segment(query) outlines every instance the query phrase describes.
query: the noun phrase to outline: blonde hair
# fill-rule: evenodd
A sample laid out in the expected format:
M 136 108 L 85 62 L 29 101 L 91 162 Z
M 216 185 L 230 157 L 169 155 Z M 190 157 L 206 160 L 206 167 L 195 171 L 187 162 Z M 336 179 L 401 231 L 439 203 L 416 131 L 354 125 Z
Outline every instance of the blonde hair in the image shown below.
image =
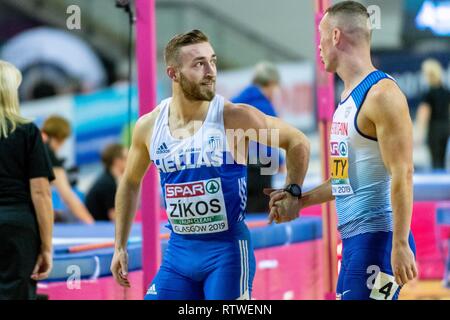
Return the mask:
M 432 86 L 437 86 L 441 84 L 442 82 L 443 70 L 441 65 L 437 60 L 433 59 L 426 59 L 422 64 L 422 71 L 426 78 L 428 83 Z
M 6 61 L 0 60 L 0 138 L 7 138 L 10 133 L 14 132 L 18 125 L 28 123 L 30 121 L 20 116 L 18 90 L 20 84 L 22 80 L 22 76 L 19 70 L 14 66 Z

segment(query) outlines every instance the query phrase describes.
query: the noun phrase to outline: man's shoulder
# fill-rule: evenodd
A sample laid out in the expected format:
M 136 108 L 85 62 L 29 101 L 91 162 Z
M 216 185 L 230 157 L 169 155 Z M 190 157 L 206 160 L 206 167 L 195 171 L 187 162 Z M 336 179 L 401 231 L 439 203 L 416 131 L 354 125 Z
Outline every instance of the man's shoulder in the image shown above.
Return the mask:
M 143 115 L 139 118 L 137 123 L 141 126 L 153 126 L 160 113 L 161 109 L 161 107 L 159 104 L 158 106 L 148 113 Z
M 388 109 L 387 112 L 393 108 L 397 107 L 398 104 L 406 102 L 406 97 L 396 82 L 388 78 L 387 78 L 379 81 L 379 82 L 372 86 L 367 95 L 365 102 L 370 105 L 376 107 L 377 111 L 382 111 L 379 109 Z
M 406 97 L 396 82 L 387 78 L 381 80 L 370 89 L 364 102 L 365 106 L 363 112 L 371 118 L 374 119 L 381 119 L 387 117 L 396 117 L 400 114 L 399 111 L 402 110 L 401 114 L 405 111 L 409 111 Z
M 244 103 L 234 103 L 230 101 L 226 100 L 225 99 L 224 106 L 224 115 L 230 117 L 238 117 L 244 115 L 248 113 L 250 109 L 255 108 L 254 106 Z
M 396 82 L 389 78 L 386 78 L 381 80 L 377 83 L 372 86 L 367 95 L 367 99 L 372 100 L 376 102 L 383 103 L 391 99 L 395 98 L 406 97 L 405 96 Z
M 149 133 L 153 131 L 153 128 L 159 115 L 161 111 L 161 108 L 162 107 L 158 106 L 150 112 L 146 114 L 141 116 L 138 120 L 135 127 L 135 134 L 136 134 L 143 137 L 148 137 Z
M 226 101 L 224 105 L 224 121 L 226 129 L 252 129 L 263 127 L 265 127 L 265 117 L 263 113 L 258 110 L 258 109 L 251 105 L 239 103 L 233 103 Z

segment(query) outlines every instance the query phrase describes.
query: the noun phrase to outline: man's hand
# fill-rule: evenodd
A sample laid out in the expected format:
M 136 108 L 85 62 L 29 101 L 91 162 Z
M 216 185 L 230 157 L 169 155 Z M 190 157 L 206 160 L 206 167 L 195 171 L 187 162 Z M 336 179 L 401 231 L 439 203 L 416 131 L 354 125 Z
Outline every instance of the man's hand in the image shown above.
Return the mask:
M 269 207 L 269 224 L 275 221 L 278 225 L 278 223 L 287 222 L 294 220 L 298 217 L 301 205 L 301 201 L 297 198 L 292 196 L 286 192 L 282 190 L 270 189 L 264 189 L 264 193 L 271 196 Z
M 398 285 L 402 286 L 417 277 L 417 270 L 414 255 L 408 244 L 393 244 L 391 256 L 391 264 L 395 279 Z
M 128 255 L 126 251 L 121 249 L 116 249 L 111 263 L 111 268 L 110 268 L 114 278 L 118 284 L 124 287 L 130 288 L 131 287 L 130 283 L 128 279 Z
M 38 256 L 36 263 L 31 276 L 32 279 L 37 281 L 42 280 L 48 278 L 52 268 L 52 251 L 50 250 L 48 251 L 41 251 L 41 252 Z

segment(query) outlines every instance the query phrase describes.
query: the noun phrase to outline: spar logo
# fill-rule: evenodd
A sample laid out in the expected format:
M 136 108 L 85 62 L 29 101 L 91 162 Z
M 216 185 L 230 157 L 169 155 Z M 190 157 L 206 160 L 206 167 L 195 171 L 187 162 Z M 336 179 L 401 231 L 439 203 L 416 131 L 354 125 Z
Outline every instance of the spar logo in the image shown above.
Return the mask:
M 204 182 L 193 182 L 195 183 L 191 183 L 171 185 L 167 184 L 165 187 L 166 191 L 166 198 L 175 198 L 194 197 L 201 196 L 205 195 L 205 191 Z
M 330 145 L 331 152 L 331 156 L 343 157 L 347 157 L 348 153 L 348 146 L 346 142 L 331 142 Z
M 208 193 L 213 194 L 217 193 L 220 189 L 219 183 L 218 182 L 214 180 L 209 180 L 206 185 L 206 189 Z

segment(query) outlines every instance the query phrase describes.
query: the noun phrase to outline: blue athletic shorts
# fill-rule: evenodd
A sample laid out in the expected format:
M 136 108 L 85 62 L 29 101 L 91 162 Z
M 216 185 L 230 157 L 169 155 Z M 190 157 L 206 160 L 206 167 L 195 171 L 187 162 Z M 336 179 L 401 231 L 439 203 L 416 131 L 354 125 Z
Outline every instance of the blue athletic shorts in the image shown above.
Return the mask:
M 337 299 L 342 300 L 397 300 L 401 289 L 396 283 L 393 274 L 391 266 L 392 236 L 392 232 L 378 232 L 374 233 L 367 233 L 348 238 L 343 240 L 343 247 L 342 262 L 337 285 Z M 410 233 L 409 242 L 410 246 L 414 254 L 416 254 L 416 250 L 413 236 Z
M 248 229 L 242 221 L 233 233 L 223 234 L 210 238 L 204 239 L 200 238 L 194 239 L 176 235 L 172 236 L 166 249 L 160 269 L 150 285 L 144 299 L 149 300 L 225 300 L 250 299 L 256 263 Z

